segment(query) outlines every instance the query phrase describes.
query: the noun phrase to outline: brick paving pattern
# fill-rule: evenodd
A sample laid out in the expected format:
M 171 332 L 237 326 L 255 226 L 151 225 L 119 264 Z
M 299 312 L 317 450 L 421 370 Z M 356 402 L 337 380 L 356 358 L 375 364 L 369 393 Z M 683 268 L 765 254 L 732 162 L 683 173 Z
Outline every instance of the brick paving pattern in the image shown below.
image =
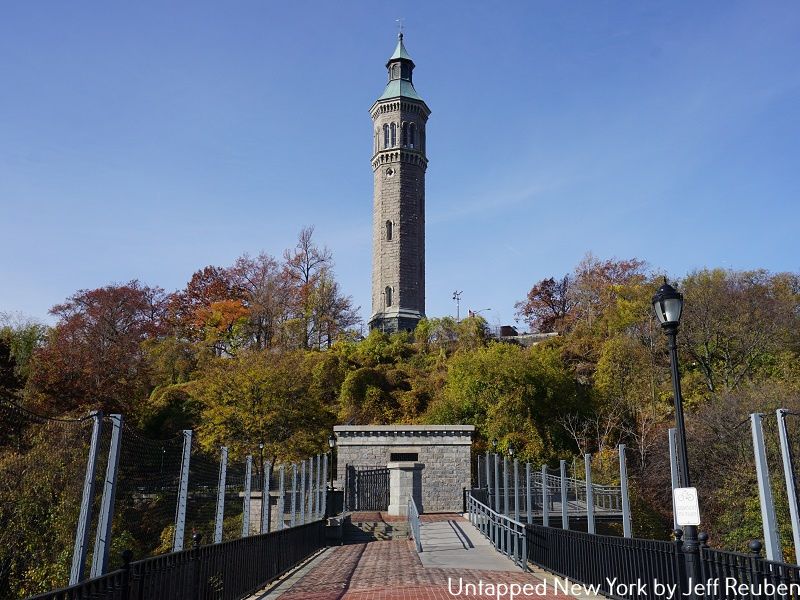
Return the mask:
M 457 585 L 459 576 L 466 583 L 496 583 L 540 584 L 541 580 L 528 573 L 472 570 L 428 568 L 423 567 L 410 541 L 402 540 L 347 545 L 335 548 L 324 560 L 281 596 L 279 600 L 447 600 L 455 598 L 468 598 L 476 600 L 496 600 L 496 595 L 455 595 L 448 592 L 448 576 Z M 547 596 L 517 596 L 517 598 L 566 598 L 567 596 L 554 594 L 551 587 Z

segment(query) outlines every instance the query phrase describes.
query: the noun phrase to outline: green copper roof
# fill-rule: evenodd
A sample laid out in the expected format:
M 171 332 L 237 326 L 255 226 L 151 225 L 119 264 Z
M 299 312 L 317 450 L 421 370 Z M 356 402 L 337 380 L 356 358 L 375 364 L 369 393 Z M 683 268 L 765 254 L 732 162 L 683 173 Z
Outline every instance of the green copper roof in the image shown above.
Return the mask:
M 382 94 L 378 99 L 378 101 L 401 96 L 420 101 L 422 101 L 422 99 L 417 93 L 412 83 L 409 81 L 401 79 L 390 80 Z
M 401 33 L 398 37 L 398 42 L 394 52 L 389 61 L 404 59 L 411 61 L 412 60 L 405 48 L 403 41 L 403 34 Z

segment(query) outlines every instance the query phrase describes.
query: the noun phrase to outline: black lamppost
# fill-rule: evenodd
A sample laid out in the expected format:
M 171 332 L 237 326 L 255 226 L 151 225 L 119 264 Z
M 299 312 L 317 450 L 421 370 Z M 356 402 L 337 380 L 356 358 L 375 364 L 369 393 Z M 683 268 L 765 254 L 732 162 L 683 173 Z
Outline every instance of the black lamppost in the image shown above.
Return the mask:
M 511 445 L 509 445 L 508 448 L 508 454 L 511 459 L 513 459 L 513 458 L 515 451 L 514 447 Z
M 333 479 L 334 481 L 333 472 L 333 450 L 336 444 L 336 439 L 335 434 L 331 433 L 328 439 L 328 444 L 330 449 L 329 453 L 330 457 L 329 461 L 330 463 L 330 488 L 333 492 Z
M 678 367 L 677 345 L 676 338 L 683 307 L 683 295 L 668 284 L 665 277 L 664 282 L 653 297 L 652 302 L 655 313 L 662 328 L 668 339 L 673 387 L 676 427 L 676 431 L 678 439 L 678 463 L 679 469 L 678 478 L 680 487 L 691 487 L 691 482 L 688 465 L 688 458 L 680 379 Z M 683 534 L 683 550 L 686 554 L 687 562 L 687 572 L 693 584 L 699 582 L 700 576 L 698 533 L 697 527 L 693 525 L 686 525 Z

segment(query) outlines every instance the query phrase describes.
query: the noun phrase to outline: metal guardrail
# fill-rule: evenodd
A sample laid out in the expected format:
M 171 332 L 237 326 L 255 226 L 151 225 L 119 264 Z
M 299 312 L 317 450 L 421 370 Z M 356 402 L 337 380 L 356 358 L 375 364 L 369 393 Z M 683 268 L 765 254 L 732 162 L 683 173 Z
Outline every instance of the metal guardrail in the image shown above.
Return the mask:
M 416 549 L 418 553 L 423 551 L 421 540 L 421 528 L 420 515 L 416 504 L 413 497 L 409 497 L 407 512 L 407 516 L 409 527 L 416 545 Z
M 127 551 L 123 556 L 125 562 L 123 568 L 66 588 L 45 593 L 27 600 L 197 600 L 204 599 L 225 600 L 238 600 L 246 597 L 283 574 L 325 545 L 325 520 L 318 520 L 304 525 L 216 544 L 201 546 L 197 537 L 195 548 L 130 562 L 131 554 Z
M 528 554 L 526 532 L 524 524 L 511 518 L 496 512 L 475 498 L 470 491 L 467 497 L 467 510 L 470 521 L 493 545 L 498 551 L 506 555 L 525 571 L 528 571 L 527 558 Z

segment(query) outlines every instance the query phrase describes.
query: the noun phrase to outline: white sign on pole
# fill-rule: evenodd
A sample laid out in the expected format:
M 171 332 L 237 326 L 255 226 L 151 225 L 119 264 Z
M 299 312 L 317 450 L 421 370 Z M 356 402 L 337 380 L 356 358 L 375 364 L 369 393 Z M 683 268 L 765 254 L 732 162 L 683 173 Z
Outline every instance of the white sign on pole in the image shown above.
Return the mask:
M 673 493 L 676 522 L 681 526 L 696 526 L 700 525 L 700 515 L 697 491 L 693 486 L 688 488 L 674 488 Z

